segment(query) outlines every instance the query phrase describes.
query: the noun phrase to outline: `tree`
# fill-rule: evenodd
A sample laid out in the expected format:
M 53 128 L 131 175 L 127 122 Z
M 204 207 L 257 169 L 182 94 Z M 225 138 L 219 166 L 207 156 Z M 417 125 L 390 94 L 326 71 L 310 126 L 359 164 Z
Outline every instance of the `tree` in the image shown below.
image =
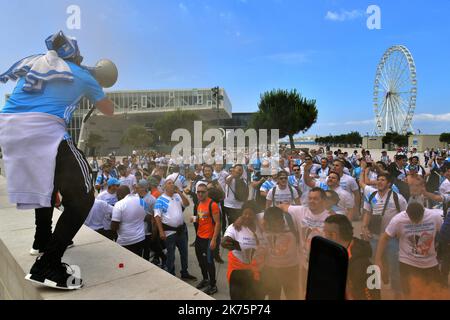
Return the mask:
M 168 145 L 172 144 L 171 138 L 173 130 L 180 128 L 181 129 L 186 129 L 190 132 L 192 137 L 194 136 L 194 121 L 199 121 L 200 119 L 197 113 L 190 111 L 186 111 L 179 109 L 175 110 L 177 111 L 165 113 L 163 117 L 159 118 L 155 123 L 154 127 L 162 142 Z M 202 125 L 203 131 L 207 130 L 207 126 L 204 122 Z
M 142 149 L 151 146 L 154 140 L 151 134 L 147 130 L 144 126 L 136 125 L 128 127 L 121 139 L 121 145 L 128 145 L 134 148 L 140 148 Z
M 95 152 L 96 148 L 100 146 L 107 140 L 100 135 L 94 133 L 90 133 L 87 140 L 86 145 L 86 146 L 89 150 L 89 152 L 88 152 L 91 156 L 95 154 Z
M 442 133 L 439 138 L 439 141 L 447 144 L 448 146 L 450 143 L 450 133 Z
M 289 137 L 291 148 L 295 148 L 293 136 L 300 132 L 305 133 L 317 120 L 318 113 L 315 100 L 310 100 L 303 97 L 294 89 L 290 91 L 278 89 L 263 93 L 258 106 L 259 110 L 252 118 L 249 126 L 255 129 L 279 129 L 280 134 L 280 138 Z
M 406 135 L 402 135 L 396 132 L 388 132 L 384 135 L 382 139 L 383 144 L 394 144 L 400 147 L 408 146 L 408 142 L 409 136 L 413 134 L 409 131 Z

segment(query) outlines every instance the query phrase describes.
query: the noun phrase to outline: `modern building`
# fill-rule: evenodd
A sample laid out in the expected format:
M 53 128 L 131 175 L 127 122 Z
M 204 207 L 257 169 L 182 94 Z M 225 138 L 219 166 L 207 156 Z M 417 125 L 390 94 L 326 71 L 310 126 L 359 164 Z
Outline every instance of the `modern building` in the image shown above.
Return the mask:
M 110 92 L 106 95 L 115 103 L 115 115 L 111 117 L 106 117 L 95 110 L 81 131 L 83 118 L 93 106 L 84 98 L 81 103 L 80 107 L 75 113 L 69 128 L 69 132 L 82 150 L 86 151 L 86 141 L 91 133 L 101 136 L 105 141 L 96 149 L 96 153 L 102 155 L 114 152 L 128 155 L 131 151 L 131 147 L 119 144 L 127 127 L 134 125 L 141 125 L 146 127 L 150 133 L 153 129 L 155 121 L 165 113 L 180 109 L 194 111 L 199 115 L 200 120 L 206 122 L 212 127 L 219 127 L 225 129 L 246 129 L 250 120 L 252 113 L 232 113 L 232 106 L 227 94 L 224 89 L 218 89 L 219 94 L 215 95 L 212 89 L 177 89 L 171 90 L 120 91 Z

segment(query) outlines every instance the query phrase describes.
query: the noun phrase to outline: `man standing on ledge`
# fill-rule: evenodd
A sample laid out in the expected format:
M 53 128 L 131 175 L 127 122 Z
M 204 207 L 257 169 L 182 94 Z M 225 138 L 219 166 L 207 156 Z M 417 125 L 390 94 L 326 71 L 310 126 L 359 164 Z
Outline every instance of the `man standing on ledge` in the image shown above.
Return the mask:
M 114 112 L 114 105 L 105 95 L 101 87 L 90 71 L 81 66 L 82 59 L 76 40 L 65 36 L 61 31 L 46 39 L 46 44 L 49 51 L 44 55 L 37 55 L 26 58 L 16 63 L 5 73 L 0 76 L 0 82 L 19 81 L 12 94 L 0 112 L 0 144 L 3 151 L 10 203 L 16 203 L 18 209 L 35 209 L 36 225 L 35 246 L 45 253 L 35 261 L 26 279 L 33 282 L 59 289 L 79 289 L 83 285 L 81 279 L 74 279 L 61 260 L 67 246 L 82 226 L 94 203 L 94 192 L 90 175 L 90 167 L 82 152 L 77 149 L 66 130 L 72 116 L 84 95 L 105 115 L 112 116 Z M 52 216 L 57 190 L 62 194 L 64 210 L 52 234 Z

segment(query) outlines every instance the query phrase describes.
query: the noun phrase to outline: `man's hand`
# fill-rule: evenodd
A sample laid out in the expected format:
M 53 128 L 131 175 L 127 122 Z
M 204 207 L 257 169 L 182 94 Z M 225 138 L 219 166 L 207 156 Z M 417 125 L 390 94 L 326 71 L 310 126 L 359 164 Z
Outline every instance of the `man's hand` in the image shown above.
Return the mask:
M 308 163 L 307 161 L 304 168 L 305 172 L 310 172 L 311 167 L 312 169 L 313 163 L 312 161 L 308 161 Z
M 160 239 L 163 241 L 165 241 L 167 238 L 165 234 L 165 232 L 161 232 L 163 233 L 160 233 Z
M 372 239 L 373 236 L 369 230 L 367 226 L 363 226 L 362 229 L 362 235 L 361 233 L 363 240 L 368 241 L 371 239 Z
M 284 203 L 280 204 L 277 207 L 281 209 L 283 212 L 287 213 L 289 208 L 292 205 L 288 204 L 282 204 Z
M 215 250 L 215 249 L 217 245 L 216 239 L 212 239 L 210 243 L 210 248 L 211 250 Z

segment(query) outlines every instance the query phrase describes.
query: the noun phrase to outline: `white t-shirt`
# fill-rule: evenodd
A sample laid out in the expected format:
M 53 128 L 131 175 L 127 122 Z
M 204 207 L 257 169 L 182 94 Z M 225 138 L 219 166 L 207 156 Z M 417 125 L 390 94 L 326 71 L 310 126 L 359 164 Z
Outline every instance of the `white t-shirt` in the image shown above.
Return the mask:
M 328 166 L 324 169 L 321 167 L 316 171 L 318 176 L 319 181 L 322 182 L 326 182 L 330 169 Z
M 276 206 L 283 203 L 294 204 L 294 200 L 299 198 L 299 195 L 296 189 L 288 185 L 285 189 L 281 189 L 278 185 L 276 187 L 275 198 L 273 194 L 274 188 L 270 189 L 266 197 L 266 200 L 270 200 L 271 201 L 275 200 L 275 206 Z M 292 194 L 291 192 L 292 189 Z M 293 196 L 294 198 L 291 197 Z
M 370 186 L 366 186 L 364 190 L 364 210 L 372 213 L 372 215 L 381 215 L 383 211 L 387 198 L 389 191 L 381 198 L 376 188 Z M 393 191 L 391 196 L 384 215 L 382 220 L 381 229 L 382 233 L 393 217 L 399 213 L 395 205 L 394 193 Z M 401 194 L 397 194 L 398 196 L 400 211 L 406 211 L 407 203 L 405 199 Z M 369 197 L 375 192 L 377 192 L 370 204 L 369 202 Z
M 97 195 L 96 199 L 104 201 L 108 203 L 109 205 L 114 206 L 118 199 L 116 193 L 112 194 L 106 190 L 104 191 L 103 191 Z
M 117 232 L 118 236 L 117 243 L 122 246 L 128 246 L 143 241 L 145 238 L 145 230 L 144 221 L 146 214 L 143 203 L 143 201 L 139 196 L 130 194 L 123 199 L 117 202 L 113 210 L 112 217 L 112 221 L 120 222 L 120 226 Z
M 237 209 L 241 209 L 243 205 L 243 202 L 236 200 L 235 196 L 236 188 L 236 181 L 233 177 L 233 179 L 230 185 L 226 185 L 225 190 L 225 195 L 224 206 L 230 208 Z
M 219 172 L 214 171 L 214 175 L 215 175 L 219 183 L 222 188 L 222 190 L 225 190 L 226 186 L 226 183 L 225 183 L 227 176 L 228 178 L 229 173 L 224 170 L 223 170 Z
M 339 210 L 336 211 L 337 214 L 346 214 L 346 210 L 349 209 L 353 209 L 355 205 L 355 203 L 353 195 L 339 186 L 339 187 L 333 190 L 338 194 L 340 200 L 339 201 L 337 207 L 338 205 Z M 315 186 L 320 188 L 326 191 L 328 190 L 332 190 L 327 184 L 320 181 L 316 181 L 316 185 Z
M 345 215 L 347 211 L 349 209 L 353 209 L 355 205 L 355 203 L 353 195 L 348 192 L 340 187 L 339 187 L 334 190 L 338 195 L 340 199 L 338 206 Z M 341 214 L 343 213 L 341 212 L 336 212 Z
M 340 184 L 341 188 L 342 188 L 348 192 L 353 196 L 353 192 L 358 191 L 359 189 L 355 179 L 349 175 L 347 174 L 343 174 L 343 175 L 340 179 Z
M 185 223 L 184 220 L 182 201 L 182 197 L 178 194 L 174 194 L 172 198 L 166 194 L 162 194 L 156 201 L 154 209 L 154 216 L 161 218 L 162 223 L 175 228 L 181 226 Z M 165 231 L 165 235 L 168 236 L 172 235 L 176 233 L 176 231 Z
M 109 205 L 114 206 L 117 202 L 118 201 L 117 196 L 114 192 L 114 194 L 109 193 L 106 189 L 105 191 L 103 191 L 98 195 L 96 199 L 104 201 L 108 203 Z M 111 225 L 112 211 L 111 213 L 107 213 L 104 217 L 103 224 L 103 229 L 106 230 L 111 230 Z
M 423 219 L 420 224 L 413 224 L 410 220 L 406 212 L 402 212 L 394 217 L 386 228 L 386 233 L 391 237 L 395 237 L 399 238 L 399 261 L 406 264 L 419 268 L 431 268 L 438 264 L 435 246 L 435 239 L 443 223 L 442 214 L 441 210 L 425 209 Z
M 295 266 L 300 264 L 299 251 L 296 235 L 289 229 L 287 222 L 285 222 L 284 232 L 278 233 L 272 233 L 264 231 L 259 227 L 257 233 L 260 242 L 259 244 L 258 251 L 264 255 L 264 265 L 273 268 L 282 268 Z M 264 213 L 257 214 L 257 217 L 260 226 L 262 224 Z
M 232 223 L 226 230 L 224 237 L 229 237 L 238 242 L 241 248 L 241 251 L 235 250 L 232 251 L 233 255 L 242 262 L 249 265 L 252 261 L 255 255 L 257 247 L 257 243 L 255 235 L 250 229 L 246 227 L 242 227 L 240 231 L 237 231 L 234 227 Z
M 86 219 L 84 224 L 93 230 L 99 230 L 104 228 L 104 224 L 105 216 L 107 215 L 111 216 L 113 211 L 113 206 L 109 205 L 106 201 L 95 199 L 95 201 L 93 207 L 92 207 L 88 216 Z
M 136 178 L 134 175 L 130 174 L 126 177 L 121 177 L 119 180 L 121 186 L 128 186 L 130 190 L 131 193 L 134 193 L 134 187 L 135 187 L 137 183 Z
M 323 231 L 324 225 L 326 218 L 331 214 L 326 210 L 321 213 L 316 215 L 312 213 L 308 207 L 304 206 L 289 206 L 288 213 L 293 217 L 294 221 L 297 225 L 300 236 L 301 255 L 304 269 L 308 268 L 309 257 L 311 242 L 312 238 L 316 236 L 323 236 Z
M 443 181 L 439 188 L 439 192 L 441 195 L 450 194 L 450 181 L 447 179 Z

